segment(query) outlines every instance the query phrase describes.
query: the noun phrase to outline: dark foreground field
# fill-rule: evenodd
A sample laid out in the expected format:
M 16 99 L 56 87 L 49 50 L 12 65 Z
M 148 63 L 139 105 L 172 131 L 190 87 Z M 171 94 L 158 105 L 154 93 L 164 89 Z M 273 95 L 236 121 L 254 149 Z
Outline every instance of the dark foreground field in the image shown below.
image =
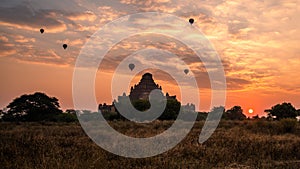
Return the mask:
M 154 157 L 141 159 L 124 158 L 105 151 L 99 147 L 89 139 L 83 131 L 78 123 L 73 124 L 61 123 L 23 123 L 19 124 L 7 123 L 0 123 L 0 168 L 23 168 L 35 168 L 39 169 L 48 168 L 60 168 L 64 169 L 71 168 L 148 168 L 299 168 L 300 164 L 300 124 L 289 121 L 243 121 L 239 122 L 229 121 L 222 121 L 213 136 L 203 144 L 198 144 L 197 140 L 202 126 L 204 122 L 196 122 L 195 126 L 188 136 L 179 144 L 174 148 L 167 152 Z M 129 122 L 123 122 L 112 122 L 112 126 L 124 134 L 135 136 L 141 134 L 145 136 L 149 136 L 162 131 L 168 128 L 172 122 L 156 122 L 151 124 L 143 124 L 135 125 Z

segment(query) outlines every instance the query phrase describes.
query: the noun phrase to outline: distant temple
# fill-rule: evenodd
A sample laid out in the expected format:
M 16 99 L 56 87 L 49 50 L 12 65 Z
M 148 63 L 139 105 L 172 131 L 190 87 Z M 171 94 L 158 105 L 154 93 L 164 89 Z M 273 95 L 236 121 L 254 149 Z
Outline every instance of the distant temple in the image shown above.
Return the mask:
M 145 73 L 142 77 L 142 78 L 138 84 L 131 88 L 129 96 L 130 100 L 148 100 L 151 91 L 156 89 L 161 90 L 162 90 L 162 87 L 155 83 L 152 77 L 152 74 L 148 73 Z M 169 96 L 168 92 L 166 95 L 167 99 L 176 99 L 176 96 Z
M 105 103 L 103 104 L 99 104 L 98 109 L 103 113 L 117 112 L 116 111 L 116 109 L 113 102 L 112 105 L 108 105 Z
M 124 100 L 122 99 L 125 97 L 129 97 L 131 101 L 138 100 L 149 100 L 149 96 L 152 90 L 158 89 L 159 91 L 160 89 L 163 94 L 162 89 L 162 87 L 155 83 L 152 77 L 152 74 L 148 73 L 145 73 L 139 83 L 131 87 L 129 96 L 126 96 L 126 92 L 125 94 L 124 92 L 122 96 L 118 96 L 118 101 Z M 101 110 L 101 112 L 114 112 L 117 110 L 116 109 L 114 105 L 115 100 L 112 104 L 113 105 L 101 104 L 99 106 L 99 110 Z M 185 109 L 191 109 L 195 110 L 195 106 L 193 104 L 189 105 L 189 104 L 185 106 L 184 105 Z M 172 96 L 170 96 L 167 92 L 166 94 L 166 99 L 175 99 L 176 101 L 176 95 Z

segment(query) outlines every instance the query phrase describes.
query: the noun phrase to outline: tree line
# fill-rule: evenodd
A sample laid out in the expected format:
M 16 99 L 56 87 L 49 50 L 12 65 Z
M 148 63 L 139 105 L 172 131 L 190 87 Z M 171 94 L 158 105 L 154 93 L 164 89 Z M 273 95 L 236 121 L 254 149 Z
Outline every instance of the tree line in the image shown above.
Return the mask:
M 67 109 L 64 113 L 60 108 L 59 102 L 57 98 L 48 96 L 44 93 L 40 92 L 37 92 L 33 94 L 25 94 L 21 96 L 16 98 L 4 109 L 0 111 L 0 115 L 1 121 L 6 121 L 15 122 L 13 121 L 22 122 L 48 121 L 57 122 L 73 122 L 78 121 L 76 114 L 76 111 L 72 109 Z M 297 110 L 291 103 L 284 102 L 273 106 L 269 109 L 264 110 L 268 114 L 267 119 L 274 119 L 279 120 L 287 118 L 291 118 L 294 119 L 298 116 L 300 116 L 300 109 Z M 168 100 L 167 103 L 166 108 L 162 115 L 157 119 L 162 120 L 174 120 L 176 119 L 180 109 L 180 103 L 176 100 Z M 243 113 L 243 109 L 239 106 L 235 106 L 225 111 L 225 109 L 223 106 L 223 112 L 222 119 L 229 120 L 243 120 L 247 119 L 246 115 Z M 143 111 L 149 109 L 150 105 L 148 101 L 132 101 L 133 106 L 138 110 Z M 116 112 L 117 113 L 104 112 L 103 115 L 106 120 L 126 120 L 120 113 Z M 205 120 L 209 112 L 197 112 L 197 120 Z M 82 114 L 93 113 L 86 110 L 81 112 Z M 259 118 L 257 115 L 252 118 Z

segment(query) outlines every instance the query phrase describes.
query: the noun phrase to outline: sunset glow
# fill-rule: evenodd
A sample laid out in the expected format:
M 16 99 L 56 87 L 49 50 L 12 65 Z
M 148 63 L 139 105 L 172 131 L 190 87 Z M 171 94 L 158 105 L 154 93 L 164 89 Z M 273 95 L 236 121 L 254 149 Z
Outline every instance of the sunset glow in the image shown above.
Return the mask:
M 188 28 L 192 26 L 201 30 L 213 45 L 220 57 L 225 71 L 227 87 L 226 96 L 226 110 L 238 104 L 243 108 L 247 115 L 252 114 L 265 115 L 264 110 L 278 103 L 291 102 L 298 110 L 300 106 L 300 58 L 299 44 L 300 40 L 300 11 L 296 0 L 279 1 L 277 0 L 257 1 L 248 0 L 241 2 L 237 0 L 219 1 L 204 1 L 180 0 L 147 0 L 143 3 L 133 0 L 110 1 L 112 0 L 90 1 L 75 0 L 65 1 L 55 0 L 49 1 L 33 0 L 29 1 L 20 0 L 18 1 L 5 1 L 0 3 L 0 48 L 1 86 L 0 109 L 4 108 L 15 98 L 21 95 L 41 91 L 58 98 L 62 109 L 73 108 L 72 91 L 72 82 L 73 72 L 76 60 L 81 50 L 95 32 L 106 24 L 120 17 L 136 13 L 154 11 L 171 14 L 187 21 L 187 26 L 183 33 L 191 33 Z M 209 111 L 211 100 L 211 87 L 207 70 L 214 70 L 213 64 L 205 67 L 201 60 L 197 59 L 193 50 L 178 40 L 167 36 L 156 34 L 142 34 L 129 37 L 123 40 L 113 47 L 106 55 L 102 63 L 103 69 L 97 72 L 95 83 L 96 98 L 99 103 L 109 103 L 113 101 L 110 82 L 114 74 L 116 66 L 129 55 L 138 50 L 158 48 L 173 53 L 186 63 L 190 71 L 187 75 L 182 72 L 186 68 L 170 60 L 166 63 L 175 68 L 184 76 L 194 75 L 199 87 L 200 99 L 200 111 Z M 150 70 L 155 80 L 163 87 L 163 91 L 181 97 L 180 88 L 168 72 Z M 140 79 L 141 73 L 132 79 L 131 86 Z M 132 18 L 137 24 L 144 23 L 144 19 Z M 124 31 L 123 27 L 116 27 L 113 31 Z M 188 23 L 189 18 L 194 18 L 193 26 Z M 170 31 L 170 28 L 158 27 L 166 32 Z M 65 42 L 69 47 L 65 50 L 61 47 Z M 42 35 L 40 32 L 41 27 L 46 31 Z M 138 60 L 143 64 L 148 61 Z M 191 39 L 196 37 L 191 35 Z

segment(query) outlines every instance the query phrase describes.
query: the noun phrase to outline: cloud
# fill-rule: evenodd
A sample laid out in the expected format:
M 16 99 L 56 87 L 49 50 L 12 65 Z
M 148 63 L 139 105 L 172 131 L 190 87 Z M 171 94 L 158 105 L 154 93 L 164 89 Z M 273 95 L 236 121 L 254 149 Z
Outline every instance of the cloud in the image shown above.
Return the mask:
M 59 44 L 64 44 L 65 43 L 69 45 L 70 46 L 80 46 L 81 47 L 85 42 L 85 40 L 79 39 L 66 39 L 64 40 L 57 40 L 56 43 Z
M 112 48 L 112 50 L 105 56 L 103 61 L 100 66 L 102 71 L 113 72 L 116 68 L 122 61 L 124 59 L 131 54 L 142 49 L 160 49 L 168 51 L 175 55 L 187 64 L 187 66 L 183 66 L 182 64 L 178 64 L 175 60 L 169 59 L 166 60 L 167 57 L 160 54 L 156 54 L 155 52 L 151 52 L 145 56 L 149 58 L 148 59 L 141 56 L 137 56 L 134 62 L 137 66 L 153 64 L 154 65 L 160 65 L 164 67 L 164 71 L 166 69 L 171 72 L 177 72 L 180 74 L 184 75 L 183 70 L 186 68 L 190 69 L 190 71 L 194 73 L 197 81 L 200 88 L 211 88 L 208 76 L 207 70 L 204 66 L 200 59 L 197 57 L 193 51 L 179 41 L 166 36 L 149 34 L 151 35 L 137 35 L 129 38 L 121 42 Z M 206 66 L 211 69 L 214 68 L 215 62 L 214 60 L 210 60 Z M 152 59 L 148 60 L 153 56 L 158 56 L 161 58 Z M 161 78 L 158 79 L 166 82 L 169 79 Z M 129 68 L 125 67 L 125 71 Z
M 8 38 L 2 35 L 0 35 L 0 41 L 4 42 L 8 42 Z
M 124 4 L 130 5 L 135 7 L 135 8 L 141 12 L 157 11 L 160 12 L 168 13 L 172 13 L 178 10 L 179 9 L 177 5 L 176 7 L 176 3 L 175 3 L 171 0 L 147 0 L 143 1 L 135 0 L 121 0 L 120 2 Z
M 13 46 L 4 45 L 0 45 L 0 57 L 5 57 L 13 55 L 17 53 L 16 51 L 13 47 Z
M 70 14 L 66 16 L 67 18 L 73 21 L 87 21 L 92 22 L 96 20 L 97 18 L 97 16 L 91 11 L 87 11 L 83 13 L 78 13 Z
M 34 38 L 28 38 L 21 35 L 14 35 L 13 34 L 12 39 L 14 39 L 15 42 L 20 43 L 31 43 L 36 41 L 36 39 Z
M 299 9 L 297 0 L 280 1 L 276 0 L 260 1 L 240 1 L 234 0 L 226 1 L 222 0 L 210 1 L 174 0 L 161 0 L 157 1 L 151 0 L 142 1 L 134 0 L 110 1 L 71 1 L 67 2 L 42 0 L 33 2 L 29 5 L 15 1 L 4 1 L 0 6 L 0 17 L 1 31 L 11 35 L 0 35 L 1 44 L 0 48 L 1 56 L 12 56 L 20 60 L 56 64 L 73 64 L 81 49 L 90 36 L 96 31 L 107 23 L 125 15 L 141 12 L 156 11 L 170 13 L 180 17 L 187 21 L 190 17 L 195 19 L 193 26 L 199 28 L 213 44 L 221 57 L 228 80 L 229 89 L 238 90 L 245 88 L 252 89 L 256 87 L 272 88 L 275 84 L 282 87 L 288 87 L 287 83 L 292 83 L 292 79 L 299 79 L 294 74 L 300 71 L 299 66 L 295 66 L 299 57 L 299 32 L 300 20 Z M 151 34 L 131 37 L 114 46 L 106 55 L 102 67 L 110 72 L 126 57 L 137 50 L 145 48 L 157 48 L 167 50 L 179 56 L 199 78 L 206 78 L 207 71 L 201 61 L 196 57 L 194 52 L 182 43 L 165 36 Z M 131 17 L 137 26 L 145 24 L 149 21 L 142 17 Z M 156 28 L 167 31 L 172 28 L 158 23 Z M 68 43 L 71 47 L 66 51 L 62 50 L 61 43 Z M 112 31 L 127 31 L 126 27 L 116 27 Z M 45 35 L 37 34 L 40 27 L 45 27 Z M 213 68 L 215 60 L 209 60 L 207 68 Z M 209 83 L 205 80 L 205 87 L 209 87 Z M 94 61 L 92 57 L 87 61 Z
M 127 12 L 126 12 L 119 10 L 112 8 L 114 7 L 106 6 L 100 6 L 97 8 L 97 12 L 100 17 L 100 23 L 106 23 L 113 20 L 118 18 L 123 15 L 126 15 Z
M 6 35 L 2 34 L 4 35 L 0 35 L 0 57 L 5 57 L 10 56 L 16 53 L 15 46 L 13 43 L 10 43 L 9 39 Z
M 0 7 L 0 24 L 3 26 L 11 27 L 19 29 L 27 30 L 32 31 L 30 30 L 38 29 L 44 26 L 45 27 L 47 28 L 47 32 L 61 32 L 65 30 L 66 30 L 66 25 L 61 21 L 57 20 L 57 19 L 52 17 L 51 13 L 48 11 L 37 11 L 35 16 L 32 16 L 32 14 L 29 8 L 25 6 L 16 6 L 14 7 L 6 8 Z
M 247 80 L 240 78 L 236 78 L 228 77 L 226 78 L 227 84 L 227 89 L 230 90 L 237 90 L 246 88 L 246 86 L 251 84 L 251 82 Z
M 246 18 L 236 17 L 234 18 L 229 20 L 228 25 L 228 30 L 229 34 L 242 36 L 246 34 L 248 29 L 247 29 L 249 25 L 248 20 Z

